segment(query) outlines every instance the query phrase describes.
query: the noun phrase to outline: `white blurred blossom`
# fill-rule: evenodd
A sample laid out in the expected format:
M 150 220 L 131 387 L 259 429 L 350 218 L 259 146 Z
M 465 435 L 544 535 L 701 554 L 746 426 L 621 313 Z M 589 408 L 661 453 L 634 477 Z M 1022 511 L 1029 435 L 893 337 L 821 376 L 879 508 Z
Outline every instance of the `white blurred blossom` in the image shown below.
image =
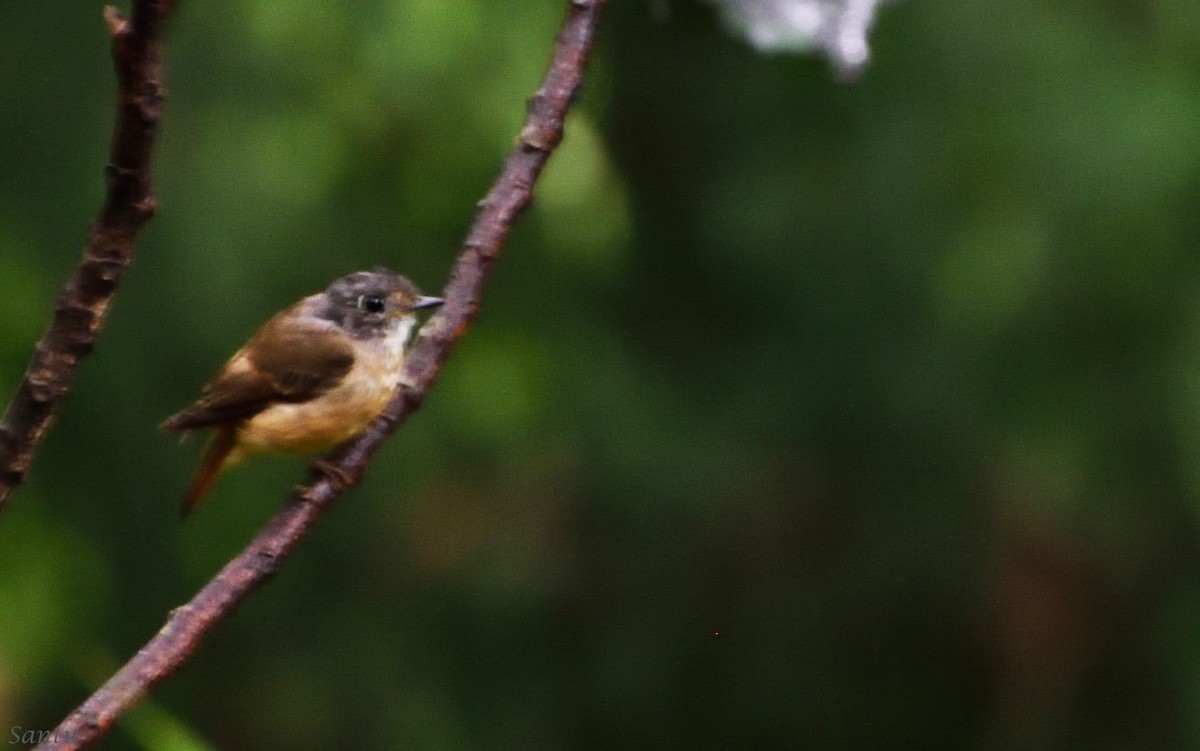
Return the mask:
M 888 0 L 710 0 L 718 5 L 728 25 L 744 36 L 752 46 L 763 52 L 779 52 L 819 50 L 828 56 L 843 74 L 852 76 L 858 73 L 869 60 L 870 52 L 867 39 L 878 7 Z

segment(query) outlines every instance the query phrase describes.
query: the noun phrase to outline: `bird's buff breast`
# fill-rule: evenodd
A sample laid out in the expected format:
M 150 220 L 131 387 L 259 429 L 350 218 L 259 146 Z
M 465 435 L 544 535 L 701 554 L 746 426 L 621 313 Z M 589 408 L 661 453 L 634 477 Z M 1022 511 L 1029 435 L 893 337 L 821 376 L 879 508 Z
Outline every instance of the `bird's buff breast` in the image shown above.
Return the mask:
M 402 325 L 399 330 L 377 343 L 370 344 L 373 356 L 358 356 L 354 366 L 339 384 L 315 399 L 302 403 L 279 403 L 272 405 L 243 424 L 239 430 L 239 457 L 230 457 L 236 461 L 249 454 L 264 452 L 311 454 L 322 452 L 350 438 L 364 429 L 387 405 L 399 380 L 403 365 L 404 349 L 411 327 Z

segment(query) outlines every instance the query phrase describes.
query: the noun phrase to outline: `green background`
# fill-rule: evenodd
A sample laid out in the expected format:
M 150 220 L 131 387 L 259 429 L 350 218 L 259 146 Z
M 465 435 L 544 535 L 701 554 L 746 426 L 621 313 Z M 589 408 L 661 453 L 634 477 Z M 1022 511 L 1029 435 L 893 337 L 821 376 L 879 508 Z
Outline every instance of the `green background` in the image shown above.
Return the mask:
M 568 135 L 497 266 L 479 318 L 422 408 L 274 579 L 214 632 L 188 665 L 101 745 L 110 749 L 648 749 L 667 748 L 1139 749 L 1200 747 L 1200 3 L 1163 0 L 976 3 L 924 0 L 886 6 L 873 36 L 874 63 L 856 85 L 842 85 L 819 58 L 760 55 L 725 33 L 708 5 L 614 2 Z M 156 432 L 267 316 L 347 271 L 387 264 L 436 293 L 542 73 L 563 4 L 538 0 L 181 2 L 168 36 L 166 105 L 155 166 L 161 205 L 124 280 L 96 354 L 84 363 L 30 477 L 0 519 L 0 731 L 50 728 L 132 653 L 252 535 L 305 473 L 302 459 L 266 458 L 226 475 L 194 518 L 180 525 L 177 503 L 201 449 Z M 14 390 L 101 201 L 114 89 L 100 3 L 0 3 L 0 400 Z

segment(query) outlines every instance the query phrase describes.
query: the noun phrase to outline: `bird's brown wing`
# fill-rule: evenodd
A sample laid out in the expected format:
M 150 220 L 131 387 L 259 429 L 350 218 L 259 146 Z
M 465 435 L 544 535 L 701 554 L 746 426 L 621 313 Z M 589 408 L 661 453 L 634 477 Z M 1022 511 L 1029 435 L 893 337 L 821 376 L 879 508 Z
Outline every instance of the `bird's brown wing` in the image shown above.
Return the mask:
M 162 426 L 167 431 L 185 431 L 246 420 L 276 402 L 300 403 L 315 398 L 337 384 L 354 366 L 354 352 L 348 337 L 336 331 L 308 329 L 284 333 L 272 320 L 241 350 L 237 353 L 205 388 L 202 397 L 193 405 L 168 419 Z

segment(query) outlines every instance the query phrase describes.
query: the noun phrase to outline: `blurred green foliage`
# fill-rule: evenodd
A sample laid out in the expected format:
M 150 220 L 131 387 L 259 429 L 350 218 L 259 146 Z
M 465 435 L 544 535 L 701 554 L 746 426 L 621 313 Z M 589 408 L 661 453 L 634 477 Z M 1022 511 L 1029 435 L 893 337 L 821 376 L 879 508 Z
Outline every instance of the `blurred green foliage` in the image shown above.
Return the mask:
M 887 6 L 874 34 L 874 62 L 860 83 L 840 86 L 820 59 L 759 56 L 722 31 L 708 6 L 671 1 L 664 19 L 640 2 L 612 4 L 581 107 L 493 277 L 480 318 L 423 408 L 275 579 L 215 632 L 191 662 L 103 745 L 111 749 L 1186 748 L 1200 744 L 1200 143 L 1200 4 L 1170 0 L 995 4 L 929 0 Z M 563 8 L 540 0 L 376 0 L 360 3 L 183 2 L 169 32 L 167 106 L 155 165 L 161 207 L 124 282 L 97 353 L 83 366 L 29 480 L 0 519 L 0 728 L 49 728 L 143 643 L 254 532 L 304 470 L 300 459 L 265 459 L 225 476 L 196 518 L 181 526 L 176 505 L 199 453 L 155 432 L 265 317 L 344 272 L 384 263 L 437 291 L 541 73 Z M 114 90 L 99 3 L 0 3 L 0 393 L 11 394 L 99 206 Z

